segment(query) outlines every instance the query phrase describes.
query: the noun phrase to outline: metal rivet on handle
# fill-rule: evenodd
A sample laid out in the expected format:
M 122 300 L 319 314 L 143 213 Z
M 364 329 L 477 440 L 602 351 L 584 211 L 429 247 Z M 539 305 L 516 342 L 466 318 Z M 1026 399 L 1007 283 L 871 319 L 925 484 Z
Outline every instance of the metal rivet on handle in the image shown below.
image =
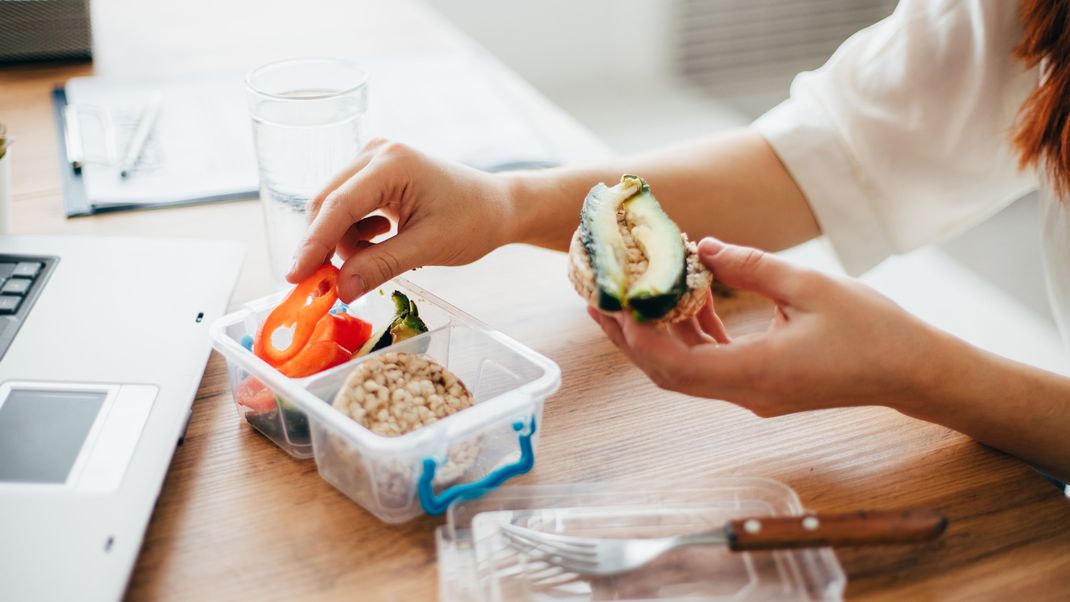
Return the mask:
M 744 522 L 743 526 L 744 530 L 748 533 L 753 534 L 760 532 L 762 526 L 760 521 L 756 519 L 749 519 Z
M 802 526 L 804 529 L 812 531 L 818 529 L 820 524 L 818 518 L 813 516 L 809 516 L 804 518 L 802 522 Z

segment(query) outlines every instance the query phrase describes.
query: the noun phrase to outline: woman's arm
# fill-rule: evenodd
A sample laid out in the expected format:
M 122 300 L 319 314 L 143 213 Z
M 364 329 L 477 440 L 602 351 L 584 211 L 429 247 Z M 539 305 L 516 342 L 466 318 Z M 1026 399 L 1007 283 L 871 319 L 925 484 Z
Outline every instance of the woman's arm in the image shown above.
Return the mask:
M 712 235 L 739 244 L 775 251 L 791 247 L 820 235 L 820 230 L 801 191 L 764 138 L 752 130 L 742 128 L 651 153 L 592 166 L 521 173 L 507 176 L 518 213 L 518 231 L 512 239 L 560 250 L 567 250 L 570 238 L 577 225 L 579 208 L 592 185 L 600 181 L 612 185 L 626 172 L 645 177 L 666 212 L 694 239 Z
M 910 416 L 943 425 L 966 434 L 983 443 L 1019 457 L 1064 482 L 1070 481 L 1070 379 L 981 350 L 945 333 L 936 332 L 932 343 L 938 351 L 932 354 L 937 361 L 928 366 L 920 366 L 924 385 L 916 396 L 899 402 L 895 408 Z
M 623 312 L 611 316 L 590 312 L 612 341 L 659 386 L 692 395 L 732 401 L 764 417 L 814 409 L 869 405 L 884 405 L 915 417 L 950 427 L 989 445 L 1015 455 L 1063 480 L 1070 477 L 1070 379 L 1030 367 L 981 351 L 913 317 L 885 297 L 862 284 L 801 268 L 760 251 L 704 239 L 699 246 L 700 258 L 725 284 L 757 292 L 777 302 L 777 311 L 768 332 L 721 344 L 722 336 L 709 306 L 695 319 L 675 325 L 667 332 L 637 323 Z
M 579 209 L 588 190 L 599 181 L 611 183 L 628 171 L 647 178 L 666 211 L 694 238 L 710 235 L 774 251 L 795 245 L 821 234 L 804 197 L 767 142 L 753 130 L 742 129 L 641 156 L 582 167 L 569 167 L 509 174 L 490 174 L 432 158 L 403 145 L 380 140 L 374 141 L 310 203 L 310 226 L 288 278 L 296 283 L 336 252 L 343 258 L 338 292 L 348 301 L 408 270 L 425 265 L 459 265 L 476 260 L 500 245 L 522 241 L 564 251 L 578 222 Z M 382 217 L 367 217 L 377 209 L 397 222 L 398 235 L 378 244 L 367 242 L 390 227 Z

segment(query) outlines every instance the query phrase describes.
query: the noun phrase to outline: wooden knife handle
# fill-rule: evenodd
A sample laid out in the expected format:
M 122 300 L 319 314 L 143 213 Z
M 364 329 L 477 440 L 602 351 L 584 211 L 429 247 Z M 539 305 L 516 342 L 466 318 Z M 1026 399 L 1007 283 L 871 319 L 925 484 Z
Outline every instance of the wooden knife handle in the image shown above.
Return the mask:
M 853 546 L 921 542 L 937 538 L 945 529 L 948 522 L 945 516 L 935 511 L 924 509 L 887 511 L 865 511 L 842 514 L 811 514 L 787 517 L 758 517 L 729 521 L 726 530 L 730 548 L 737 551 L 839 546 Z

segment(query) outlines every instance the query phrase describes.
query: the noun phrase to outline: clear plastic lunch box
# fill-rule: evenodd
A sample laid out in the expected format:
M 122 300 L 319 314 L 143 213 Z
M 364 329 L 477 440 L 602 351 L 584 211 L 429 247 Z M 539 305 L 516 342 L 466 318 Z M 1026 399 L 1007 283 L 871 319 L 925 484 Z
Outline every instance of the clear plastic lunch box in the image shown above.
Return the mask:
M 389 295 L 397 289 L 416 303 L 428 332 L 312 376 L 296 379 L 286 377 L 243 347 L 272 309 L 287 295 L 285 291 L 248 303 L 240 310 L 217 319 L 210 329 L 213 346 L 226 358 L 231 389 L 237 403 L 241 387 L 263 387 L 273 394 L 266 406 L 253 409 L 237 404 L 239 416 L 295 458 L 314 457 L 320 476 L 386 523 L 401 523 L 424 513 L 441 514 L 453 499 L 475 497 L 493 489 L 512 476 L 529 471 L 533 464 L 545 398 L 557 390 L 561 371 L 555 363 L 405 280 L 396 279 L 347 306 L 335 306 L 371 323 L 376 332 L 390 323 L 395 311 Z M 371 356 L 397 351 L 421 354 L 446 367 L 463 381 L 475 399 L 475 405 L 410 433 L 393 438 L 375 434 L 331 406 L 331 400 L 354 368 Z
M 607 577 L 588 577 L 569 572 L 511 547 L 498 526 L 507 522 L 550 533 L 605 538 L 650 538 L 695 533 L 720 528 L 729 520 L 758 516 L 786 516 L 802 514 L 804 510 L 793 490 L 779 482 L 760 478 L 711 478 L 681 482 L 635 482 L 521 486 L 505 487 L 478 499 L 457 502 L 448 510 L 446 524 L 436 530 L 439 578 L 439 599 L 443 602 L 486 602 L 552 600 L 556 602 L 584 602 L 592 600 L 731 600 L 736 601 L 841 600 L 847 580 L 831 548 L 747 552 L 731 552 L 726 546 L 706 545 L 678 548 L 633 571 Z

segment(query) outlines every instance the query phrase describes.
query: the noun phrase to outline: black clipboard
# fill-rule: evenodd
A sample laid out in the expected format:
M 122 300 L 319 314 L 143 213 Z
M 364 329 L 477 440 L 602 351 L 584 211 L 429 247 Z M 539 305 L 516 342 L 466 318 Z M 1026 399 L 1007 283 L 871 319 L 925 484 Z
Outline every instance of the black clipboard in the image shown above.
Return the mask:
M 63 184 L 64 209 L 67 217 L 77 217 L 121 211 L 141 210 L 240 200 L 249 200 L 255 198 L 258 191 L 243 191 L 235 193 L 163 203 L 129 204 L 110 204 L 103 206 L 95 206 L 88 200 L 80 169 L 73 167 L 68 154 L 67 138 L 68 134 L 65 113 L 68 106 L 66 91 L 63 86 L 55 86 L 52 92 L 53 112 L 56 125 L 59 168 Z
M 68 103 L 65 89 L 61 86 L 57 86 L 52 90 L 53 112 L 56 125 L 59 168 L 63 184 L 64 211 L 68 217 L 73 217 L 90 215 L 94 212 L 87 199 L 84 185 L 82 181 L 80 169 L 73 168 L 68 156 L 66 140 L 67 136 L 64 113 Z

